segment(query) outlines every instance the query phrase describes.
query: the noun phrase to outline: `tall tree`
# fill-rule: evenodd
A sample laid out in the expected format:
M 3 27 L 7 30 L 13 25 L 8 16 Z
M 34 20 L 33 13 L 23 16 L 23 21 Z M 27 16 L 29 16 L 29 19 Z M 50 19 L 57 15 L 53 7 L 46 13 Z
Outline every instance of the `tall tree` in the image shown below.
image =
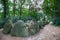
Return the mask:
M 17 1 L 15 0 L 13 2 L 13 12 L 14 14 L 13 15 L 15 16 L 15 7 L 16 9 L 15 5 L 16 6 L 15 2 Z
M 22 8 L 25 1 L 26 0 L 19 0 L 19 6 L 20 18 L 22 14 Z
M 8 2 L 8 0 L 2 0 L 2 1 L 4 8 L 4 12 L 3 13 L 4 19 L 7 17 L 9 9 Z

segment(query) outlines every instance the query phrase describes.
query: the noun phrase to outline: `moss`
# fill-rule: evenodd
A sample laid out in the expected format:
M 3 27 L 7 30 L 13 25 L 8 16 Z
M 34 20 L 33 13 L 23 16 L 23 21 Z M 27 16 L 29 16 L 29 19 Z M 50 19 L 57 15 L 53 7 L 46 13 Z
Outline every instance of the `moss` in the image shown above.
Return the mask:
M 14 27 L 12 28 L 11 35 L 20 37 L 24 37 L 29 35 L 28 30 L 24 25 L 24 22 L 20 20 L 19 21 L 15 23 Z
M 10 33 L 11 30 L 14 25 L 13 24 L 11 20 L 9 20 L 4 24 L 3 33 L 7 34 Z

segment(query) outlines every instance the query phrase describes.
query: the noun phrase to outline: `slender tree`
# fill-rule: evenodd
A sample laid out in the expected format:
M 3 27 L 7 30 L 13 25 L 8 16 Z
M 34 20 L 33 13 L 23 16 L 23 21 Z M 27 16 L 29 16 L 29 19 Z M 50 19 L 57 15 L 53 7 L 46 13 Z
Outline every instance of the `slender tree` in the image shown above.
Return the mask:
M 2 0 L 2 1 L 4 8 L 3 16 L 5 16 L 3 18 L 5 19 L 8 14 L 9 8 L 8 4 L 8 0 Z
M 15 16 L 15 7 L 16 9 L 15 5 L 16 6 L 15 2 L 17 1 L 15 0 L 13 2 L 13 12 L 14 14 L 13 15 Z
M 22 8 L 24 4 L 25 0 L 19 0 L 19 8 L 20 18 L 22 14 Z

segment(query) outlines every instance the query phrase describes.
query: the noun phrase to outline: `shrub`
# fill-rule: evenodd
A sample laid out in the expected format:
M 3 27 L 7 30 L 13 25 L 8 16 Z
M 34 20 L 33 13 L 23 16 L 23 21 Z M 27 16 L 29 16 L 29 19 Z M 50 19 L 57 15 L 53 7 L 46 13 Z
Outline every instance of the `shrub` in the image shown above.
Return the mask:
M 19 17 L 17 16 L 13 17 L 11 17 L 12 22 L 15 23 L 19 20 Z

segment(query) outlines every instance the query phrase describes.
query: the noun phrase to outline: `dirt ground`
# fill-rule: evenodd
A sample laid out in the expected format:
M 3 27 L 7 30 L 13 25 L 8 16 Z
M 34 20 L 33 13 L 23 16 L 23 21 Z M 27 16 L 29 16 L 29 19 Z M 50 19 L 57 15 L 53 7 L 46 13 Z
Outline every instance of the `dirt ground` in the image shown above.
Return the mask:
M 44 29 L 43 28 L 40 32 L 33 36 L 24 38 L 20 37 L 13 37 L 10 35 L 4 35 L 1 31 L 0 29 L 0 40 L 60 40 L 60 28 L 52 26 L 52 25 L 49 24 L 45 26 Z

